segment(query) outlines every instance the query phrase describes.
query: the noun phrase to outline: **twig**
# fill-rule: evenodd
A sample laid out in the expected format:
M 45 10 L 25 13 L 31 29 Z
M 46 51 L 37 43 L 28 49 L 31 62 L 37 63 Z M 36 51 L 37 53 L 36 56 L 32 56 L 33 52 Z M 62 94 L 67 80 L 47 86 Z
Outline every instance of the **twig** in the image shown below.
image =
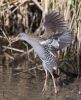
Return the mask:
M 8 49 L 19 52 L 24 53 L 28 53 L 22 50 L 10 47 L 6 46 L 1 46 L 5 49 Z
M 13 57 L 7 53 L 4 53 L 7 57 L 13 60 L 14 60 L 14 57 Z
M 29 71 L 36 69 L 43 71 L 42 66 L 43 65 L 40 65 L 29 69 Z
M 18 8 L 26 2 L 29 0 L 25 0 L 22 2 L 20 2 L 19 6 L 16 7 L 11 13 L 11 14 L 15 12 Z
M 27 70 L 20 72 L 12 75 L 15 75 L 13 76 L 21 74 L 22 73 L 26 73 L 26 72 L 34 77 L 36 77 L 36 76 Z
M 6 46 L 1 46 L 5 49 L 8 49 L 19 52 L 23 53 L 27 53 L 27 52 L 26 52 L 23 50 L 18 49 Z M 28 50 L 28 52 L 29 53 L 33 51 L 33 47 L 32 49 Z
M 0 38 L 5 39 L 7 39 L 5 37 L 1 36 L 0 37 Z
M 72 26 L 75 18 L 75 14 L 74 13 L 70 24 L 69 30 L 70 29 L 72 29 Z
M 7 40 L 9 42 L 10 44 L 10 42 L 7 36 L 4 31 L 3 31 L 1 27 L 0 28 L 0 29 L 2 32 L 4 36 Z
M 31 33 L 32 28 L 35 18 L 35 14 L 32 19 L 31 25 L 30 26 L 29 33 Z
M 18 5 L 17 6 L 7 17 L 6 19 L 12 14 L 22 5 L 29 0 L 24 0 L 23 2 Z
M 75 18 L 77 18 L 80 10 L 81 2 L 80 2 L 78 6 L 77 14 L 74 13 L 72 19 L 69 29 L 71 29 Z
M 37 0 L 32 0 L 38 7 L 43 13 L 43 8 L 41 6 L 38 2 Z

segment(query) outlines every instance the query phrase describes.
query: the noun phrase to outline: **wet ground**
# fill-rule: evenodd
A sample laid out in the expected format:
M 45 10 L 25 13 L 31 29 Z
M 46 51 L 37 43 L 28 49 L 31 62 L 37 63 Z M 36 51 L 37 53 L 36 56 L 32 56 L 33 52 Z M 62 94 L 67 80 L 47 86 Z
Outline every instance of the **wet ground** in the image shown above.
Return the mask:
M 75 79 L 74 81 L 70 82 L 69 81 L 67 82 L 61 84 L 63 85 L 60 85 L 58 83 L 59 90 L 59 92 L 56 96 L 54 93 L 53 84 L 51 78 L 49 80 L 48 85 L 48 89 L 45 95 L 42 94 L 42 90 L 45 77 L 45 75 L 43 71 L 42 72 L 38 70 L 34 69 L 29 71 L 26 71 L 27 69 L 22 70 L 18 72 L 17 70 L 12 70 L 14 69 L 10 67 L 6 67 L 0 66 L 0 100 L 81 100 L 81 83 L 80 79 L 78 80 Z M 64 77 L 63 79 L 60 80 L 65 80 Z M 56 82 L 59 83 L 61 82 L 59 81 Z M 66 82 L 67 80 L 66 78 L 66 80 Z

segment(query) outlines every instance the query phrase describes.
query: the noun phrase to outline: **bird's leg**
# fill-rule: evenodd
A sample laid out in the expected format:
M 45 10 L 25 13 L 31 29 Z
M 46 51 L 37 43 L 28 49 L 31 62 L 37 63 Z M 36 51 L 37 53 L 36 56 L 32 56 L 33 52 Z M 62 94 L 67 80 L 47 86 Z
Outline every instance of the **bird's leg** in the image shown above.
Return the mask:
M 45 70 L 46 78 L 45 79 L 44 86 L 42 91 L 44 92 L 47 91 L 47 81 L 48 75 L 47 74 L 47 70 Z
M 59 92 L 57 91 L 57 87 L 55 81 L 55 79 L 52 73 L 50 73 L 52 77 L 54 87 L 55 91 L 55 93 Z

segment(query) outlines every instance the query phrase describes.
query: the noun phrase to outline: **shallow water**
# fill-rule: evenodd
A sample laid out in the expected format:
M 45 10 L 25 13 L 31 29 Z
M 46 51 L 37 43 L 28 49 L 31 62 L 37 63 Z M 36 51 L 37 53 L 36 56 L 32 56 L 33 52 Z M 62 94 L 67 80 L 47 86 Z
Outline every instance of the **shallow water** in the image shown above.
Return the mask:
M 42 96 L 41 95 L 41 90 L 40 85 L 36 78 L 30 78 L 32 77 L 28 75 L 27 77 L 27 73 L 19 73 L 21 74 L 17 73 L 12 73 L 12 69 L 3 68 L 5 69 L 1 69 L 0 72 L 0 100 L 38 100 L 38 99 L 40 100 L 42 99 L 40 98 L 40 99 L 38 98 Z
M 42 94 L 42 90 L 44 82 L 45 76 L 46 75 L 42 72 L 34 70 L 36 71 L 30 71 L 30 73 L 23 71 L 19 72 L 13 71 L 13 69 L 9 67 L 6 67 L 0 66 L 0 100 L 81 100 L 81 92 L 80 94 L 81 88 L 81 83 L 80 81 L 78 82 L 75 81 L 75 82 L 68 84 L 70 85 L 65 85 L 61 87 L 59 87 L 60 90 L 57 96 L 55 96 L 53 86 L 52 80 L 50 79 L 49 78 L 48 90 L 45 94 L 45 95 Z M 31 74 L 32 73 L 34 74 Z

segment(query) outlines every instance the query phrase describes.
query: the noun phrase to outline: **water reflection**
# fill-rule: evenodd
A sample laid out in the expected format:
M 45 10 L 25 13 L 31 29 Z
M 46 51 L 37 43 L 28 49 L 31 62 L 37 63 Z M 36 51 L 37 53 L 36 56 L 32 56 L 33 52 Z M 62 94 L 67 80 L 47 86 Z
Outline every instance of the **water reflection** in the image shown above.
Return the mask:
M 45 79 L 44 75 L 45 77 L 44 73 L 42 73 L 38 71 L 34 70 L 36 71 L 33 71 L 33 74 L 36 76 L 34 76 L 30 73 L 26 72 L 28 71 L 25 72 L 26 68 L 24 71 L 20 72 L 15 72 L 14 73 L 13 68 L 9 67 L 6 67 L 0 66 L 0 100 L 68 100 L 69 97 L 69 100 L 81 100 L 81 95 L 78 94 L 78 91 L 80 91 L 81 87 L 80 89 L 81 85 L 79 83 L 79 86 L 77 82 L 77 84 L 74 84 L 70 86 L 61 87 L 59 92 L 58 95 L 55 96 L 53 86 L 52 81 L 53 80 L 49 79 L 48 90 L 46 93 L 47 94 L 43 96 L 42 94 L 42 90 L 44 82 L 44 77 Z M 78 86 L 79 88 L 79 90 L 77 90 L 78 89 L 74 87 Z
M 0 84 L 0 98 L 1 98 L 0 100 L 8 100 L 6 99 L 11 100 L 42 100 L 42 95 L 41 91 L 42 87 L 40 86 L 41 84 L 39 83 L 41 82 L 36 79 L 37 78 L 33 78 L 30 76 L 32 78 L 29 78 L 29 75 L 27 73 L 23 73 L 17 74 L 12 73 L 12 69 L 10 68 L 0 68 L 0 81 L 1 79 Z

